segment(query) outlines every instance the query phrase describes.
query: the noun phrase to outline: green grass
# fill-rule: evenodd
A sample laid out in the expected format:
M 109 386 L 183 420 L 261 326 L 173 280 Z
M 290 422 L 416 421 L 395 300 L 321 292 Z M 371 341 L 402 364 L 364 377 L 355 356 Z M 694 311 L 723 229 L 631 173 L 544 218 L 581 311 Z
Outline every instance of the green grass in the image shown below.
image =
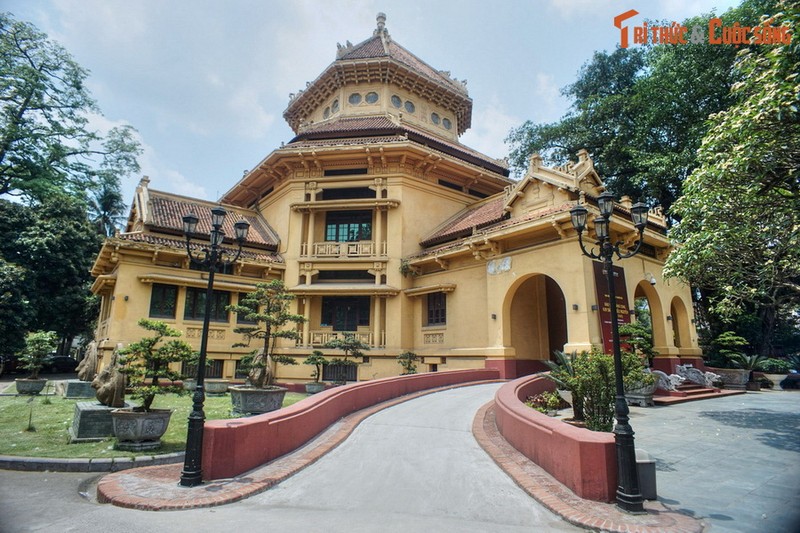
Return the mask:
M 0 396 L 0 432 L 4 436 L 0 441 L 0 455 L 61 458 L 130 457 L 147 454 L 114 449 L 115 440 L 113 436 L 101 442 L 69 444 L 68 430 L 72 423 L 76 403 L 92 399 L 68 399 L 58 396 Z M 174 409 L 167 432 L 162 439 L 162 447 L 154 453 L 161 454 L 184 451 L 188 420 L 192 402 L 190 394 L 182 396 L 168 394 L 156 397 L 153 408 Z M 232 418 L 230 395 L 218 397 L 207 396 L 204 407 L 207 420 Z M 283 406 L 290 405 L 308 396 L 302 393 L 286 393 Z M 13 385 L 3 392 L 10 393 L 15 391 Z M 33 430 L 29 430 L 29 420 Z M 52 391 L 51 383 L 47 387 Z

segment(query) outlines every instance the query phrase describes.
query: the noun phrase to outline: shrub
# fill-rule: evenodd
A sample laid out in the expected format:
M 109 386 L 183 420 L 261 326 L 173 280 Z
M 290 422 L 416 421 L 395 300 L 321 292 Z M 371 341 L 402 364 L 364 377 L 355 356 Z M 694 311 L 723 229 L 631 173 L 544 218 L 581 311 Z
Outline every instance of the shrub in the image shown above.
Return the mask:
M 22 368 L 30 372 L 29 379 L 37 379 L 46 358 L 49 354 L 55 350 L 58 344 L 58 336 L 56 332 L 52 331 L 37 331 L 27 335 L 25 343 L 25 347 L 21 354 Z
M 417 373 L 416 367 L 416 363 L 419 359 L 418 355 L 413 352 L 407 351 L 399 355 L 398 355 L 396 359 L 403 369 L 402 375 L 408 375 Z
M 792 367 L 791 363 L 787 360 L 774 358 L 769 358 L 761 362 L 761 370 L 764 372 L 774 374 L 788 374 Z
M 575 371 L 575 361 L 579 357 L 576 351 L 568 355 L 562 351 L 553 351 L 557 361 L 545 361 L 545 363 L 551 370 L 547 377 L 556 383 L 557 387 L 563 390 L 568 390 L 572 392 L 572 397 L 573 419 L 576 421 L 584 421 L 583 401 L 584 393 L 581 387 L 582 383 L 577 377 Z
M 611 431 L 613 424 L 615 393 L 614 371 L 613 358 L 594 349 L 590 353 L 583 352 L 575 359 L 574 363 L 576 376 L 580 384 L 580 389 L 583 393 L 583 405 L 586 427 L 593 431 Z
M 558 410 L 565 404 L 557 392 L 553 391 L 548 391 L 533 396 L 529 396 L 525 401 L 525 405 L 545 414 Z

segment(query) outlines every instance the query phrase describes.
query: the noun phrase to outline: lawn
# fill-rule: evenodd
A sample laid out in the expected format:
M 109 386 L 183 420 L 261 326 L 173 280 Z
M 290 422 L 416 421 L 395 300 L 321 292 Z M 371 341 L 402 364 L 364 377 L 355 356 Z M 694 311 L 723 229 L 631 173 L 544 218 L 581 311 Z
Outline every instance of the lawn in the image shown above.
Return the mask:
M 131 452 L 114 449 L 114 437 L 98 442 L 69 444 L 68 430 L 72 423 L 76 402 L 93 401 L 89 399 L 68 399 L 58 396 L 0 396 L 0 432 L 4 435 L 0 442 L 0 455 L 71 458 L 126 457 L 142 455 L 142 452 Z M 188 419 L 192 404 L 191 395 L 180 396 L 173 394 L 158 396 L 152 407 L 174 409 L 167 432 L 162 439 L 162 446 L 156 453 L 168 453 L 184 451 L 186 438 Z M 216 397 L 207 396 L 204 407 L 207 420 L 232 418 L 230 395 Z M 307 394 L 287 393 L 283 403 L 284 407 L 305 398 Z M 12 385 L 5 393 L 15 392 Z M 53 390 L 50 381 L 46 390 Z

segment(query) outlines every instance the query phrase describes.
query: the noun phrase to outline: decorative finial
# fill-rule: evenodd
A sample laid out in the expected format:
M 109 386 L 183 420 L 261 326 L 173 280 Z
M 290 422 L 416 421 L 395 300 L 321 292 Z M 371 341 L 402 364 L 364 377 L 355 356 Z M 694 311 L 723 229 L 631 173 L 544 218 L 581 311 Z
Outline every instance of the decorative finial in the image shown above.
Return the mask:
M 377 20 L 377 28 L 375 32 L 376 36 L 378 34 L 385 33 L 385 29 L 386 15 L 383 13 L 378 13 L 376 20 Z

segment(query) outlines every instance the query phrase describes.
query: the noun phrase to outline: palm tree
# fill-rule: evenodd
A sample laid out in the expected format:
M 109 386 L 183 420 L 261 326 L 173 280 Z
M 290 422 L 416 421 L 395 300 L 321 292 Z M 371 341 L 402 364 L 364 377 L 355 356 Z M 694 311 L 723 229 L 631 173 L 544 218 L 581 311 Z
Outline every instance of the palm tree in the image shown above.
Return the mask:
M 92 197 L 88 198 L 89 209 L 91 222 L 96 226 L 98 234 L 106 237 L 114 236 L 116 230 L 121 224 L 124 219 L 124 215 L 127 207 L 122 197 L 119 181 L 110 177 L 102 180 L 97 189 L 93 191 Z

